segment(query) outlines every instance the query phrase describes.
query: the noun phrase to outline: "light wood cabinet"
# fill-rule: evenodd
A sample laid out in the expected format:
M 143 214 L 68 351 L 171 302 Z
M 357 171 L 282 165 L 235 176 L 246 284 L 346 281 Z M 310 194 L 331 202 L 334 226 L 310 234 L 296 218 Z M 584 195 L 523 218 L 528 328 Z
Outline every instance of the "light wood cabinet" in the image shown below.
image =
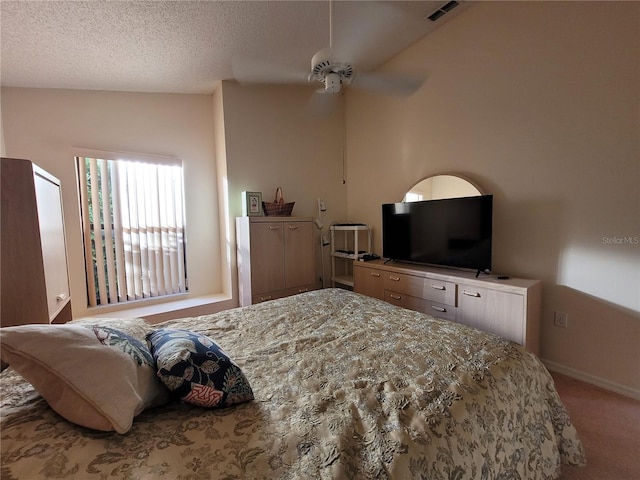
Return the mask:
M 387 264 L 381 261 L 354 262 L 354 291 L 378 298 L 399 306 L 429 314 L 433 316 L 457 322 L 499 335 L 521 344 L 535 354 L 539 354 L 541 297 L 541 281 L 514 278 L 498 279 L 495 275 L 477 279 L 472 272 L 397 263 Z
M 533 292 L 512 293 L 494 289 L 484 288 L 477 285 L 459 284 L 458 314 L 457 320 L 461 323 L 494 333 L 522 344 L 526 344 L 528 338 L 539 337 L 533 329 L 534 321 L 527 311 L 527 302 L 531 302 L 534 295 Z
M 238 279 L 240 304 L 244 306 L 311 290 L 314 288 L 315 270 L 313 243 L 313 224 L 311 218 L 301 217 L 237 217 L 236 222 L 236 230 L 238 253 Z
M 374 268 L 368 268 L 362 264 L 357 264 L 358 268 L 354 268 L 354 285 L 357 285 L 359 293 L 362 293 L 368 296 L 384 300 L 384 278 L 381 270 Z
M 72 320 L 65 237 L 60 181 L 28 160 L 2 158 L 0 163 L 1 193 L 1 293 L 2 326 L 18 325 L 28 323 L 62 323 Z
M 424 312 L 437 317 L 453 321 L 457 321 L 457 316 L 458 312 L 456 307 L 457 303 L 457 284 L 451 281 L 447 281 L 437 277 L 432 276 L 425 278 L 424 283 L 423 297 L 425 298 L 425 303 Z

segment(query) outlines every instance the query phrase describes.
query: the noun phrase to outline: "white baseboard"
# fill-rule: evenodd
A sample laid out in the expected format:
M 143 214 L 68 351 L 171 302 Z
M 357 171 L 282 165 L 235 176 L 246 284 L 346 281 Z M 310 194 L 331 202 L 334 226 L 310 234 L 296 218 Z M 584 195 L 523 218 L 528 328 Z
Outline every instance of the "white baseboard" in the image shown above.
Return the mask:
M 639 390 L 604 379 L 558 363 L 545 359 L 541 359 L 544 365 L 550 370 L 597 386 L 610 391 L 635 399 L 640 401 L 640 390 Z

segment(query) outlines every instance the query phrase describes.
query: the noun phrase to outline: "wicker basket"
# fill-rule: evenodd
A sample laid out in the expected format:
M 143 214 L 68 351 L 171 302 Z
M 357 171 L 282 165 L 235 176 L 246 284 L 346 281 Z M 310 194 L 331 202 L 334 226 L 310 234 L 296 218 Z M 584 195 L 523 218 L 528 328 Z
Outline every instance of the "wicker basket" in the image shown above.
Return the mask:
M 266 216 L 290 216 L 292 212 L 295 202 L 285 203 L 284 200 L 281 187 L 277 187 L 275 199 L 273 203 L 267 202 L 262 202 L 264 214 Z

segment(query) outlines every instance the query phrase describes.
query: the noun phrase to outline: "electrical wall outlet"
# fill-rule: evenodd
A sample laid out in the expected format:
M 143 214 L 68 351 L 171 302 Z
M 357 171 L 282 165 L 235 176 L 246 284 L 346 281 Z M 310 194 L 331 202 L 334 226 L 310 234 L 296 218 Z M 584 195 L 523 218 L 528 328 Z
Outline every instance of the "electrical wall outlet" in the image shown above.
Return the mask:
M 554 325 L 559 327 L 566 328 L 567 328 L 568 324 L 568 314 L 564 312 L 556 311 L 554 313 Z

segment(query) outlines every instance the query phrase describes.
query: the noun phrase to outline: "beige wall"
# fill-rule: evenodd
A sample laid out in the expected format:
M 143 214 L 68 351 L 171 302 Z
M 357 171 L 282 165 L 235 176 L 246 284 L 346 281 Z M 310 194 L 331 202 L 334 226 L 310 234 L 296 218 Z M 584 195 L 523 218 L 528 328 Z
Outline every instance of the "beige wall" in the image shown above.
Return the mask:
M 73 147 L 174 156 L 182 159 L 184 168 L 187 233 L 187 253 L 190 299 L 224 291 L 222 273 L 228 271 L 220 257 L 219 200 L 216 194 L 217 179 L 214 146 L 214 117 L 212 113 L 212 97 L 207 95 L 177 95 L 34 89 L 2 88 L 2 114 L 7 156 L 30 159 L 60 179 L 62 183 L 73 312 L 75 317 L 99 313 L 87 310 L 82 239 L 79 215 Z
M 221 273 L 222 279 L 222 291 L 231 293 L 234 300 L 234 306 L 238 306 L 237 265 L 235 251 L 235 232 L 234 223 L 229 211 L 228 186 L 228 176 L 223 101 L 221 85 L 219 83 L 213 94 L 214 141 L 217 176 L 217 187 L 218 211 L 220 227 L 220 255 L 227 268 L 223 268 Z
M 264 201 L 273 202 L 277 186 L 282 186 L 285 201 L 295 201 L 293 216 L 318 217 L 317 199 L 322 197 L 328 210 L 323 213 L 324 233 L 328 233 L 328 226 L 335 221 L 346 221 L 346 187 L 343 183 L 343 111 L 339 102 L 328 116 L 315 114 L 310 104 L 315 87 L 241 86 L 233 82 L 223 82 L 224 124 L 229 185 L 229 205 L 232 218 L 241 215 L 241 191 L 261 191 Z M 330 286 L 330 263 L 328 247 L 324 247 L 325 285 Z M 315 229 L 316 243 L 317 271 L 321 271 L 319 230 Z
M 77 198 L 73 147 L 174 156 L 183 159 L 186 190 L 187 256 L 190 292 L 187 300 L 175 304 L 125 312 L 159 321 L 170 317 L 202 314 L 237 305 L 235 230 L 235 217 L 241 215 L 241 191 L 261 191 L 265 200 L 272 201 L 277 186 L 282 186 L 287 201 L 295 201 L 294 216 L 318 217 L 317 198 L 321 197 L 328 206 L 323 218 L 326 232 L 331 221 L 346 221 L 346 187 L 342 182 L 343 174 L 342 149 L 344 117 L 340 104 L 331 115 L 313 115 L 307 108 L 314 88 L 241 87 L 234 83 L 224 82 L 212 95 L 178 95 L 6 88 L 2 89 L 4 124 L 7 156 L 31 159 L 62 180 L 74 317 L 91 315 L 119 316 L 121 311 L 87 310 L 82 239 Z M 319 243 L 320 231 L 315 229 L 318 285 L 322 266 Z M 328 250 L 325 246 L 325 281 L 330 277 Z M 177 308 L 189 310 L 165 312 Z
M 385 70 L 426 72 L 428 80 L 411 99 L 399 100 L 353 92 L 347 97 L 348 215 L 376 226 L 375 248 L 380 254 L 380 203 L 398 201 L 417 180 L 432 174 L 451 172 L 473 179 L 485 192 L 494 194 L 494 272 L 543 280 L 542 356 L 550 366 L 620 391 L 640 396 L 640 186 L 640 71 L 640 4 L 636 2 L 481 2 L 395 58 Z M 553 311 L 568 312 L 568 329 L 553 327 Z M 613 238 L 630 238 L 631 243 L 606 243 Z

